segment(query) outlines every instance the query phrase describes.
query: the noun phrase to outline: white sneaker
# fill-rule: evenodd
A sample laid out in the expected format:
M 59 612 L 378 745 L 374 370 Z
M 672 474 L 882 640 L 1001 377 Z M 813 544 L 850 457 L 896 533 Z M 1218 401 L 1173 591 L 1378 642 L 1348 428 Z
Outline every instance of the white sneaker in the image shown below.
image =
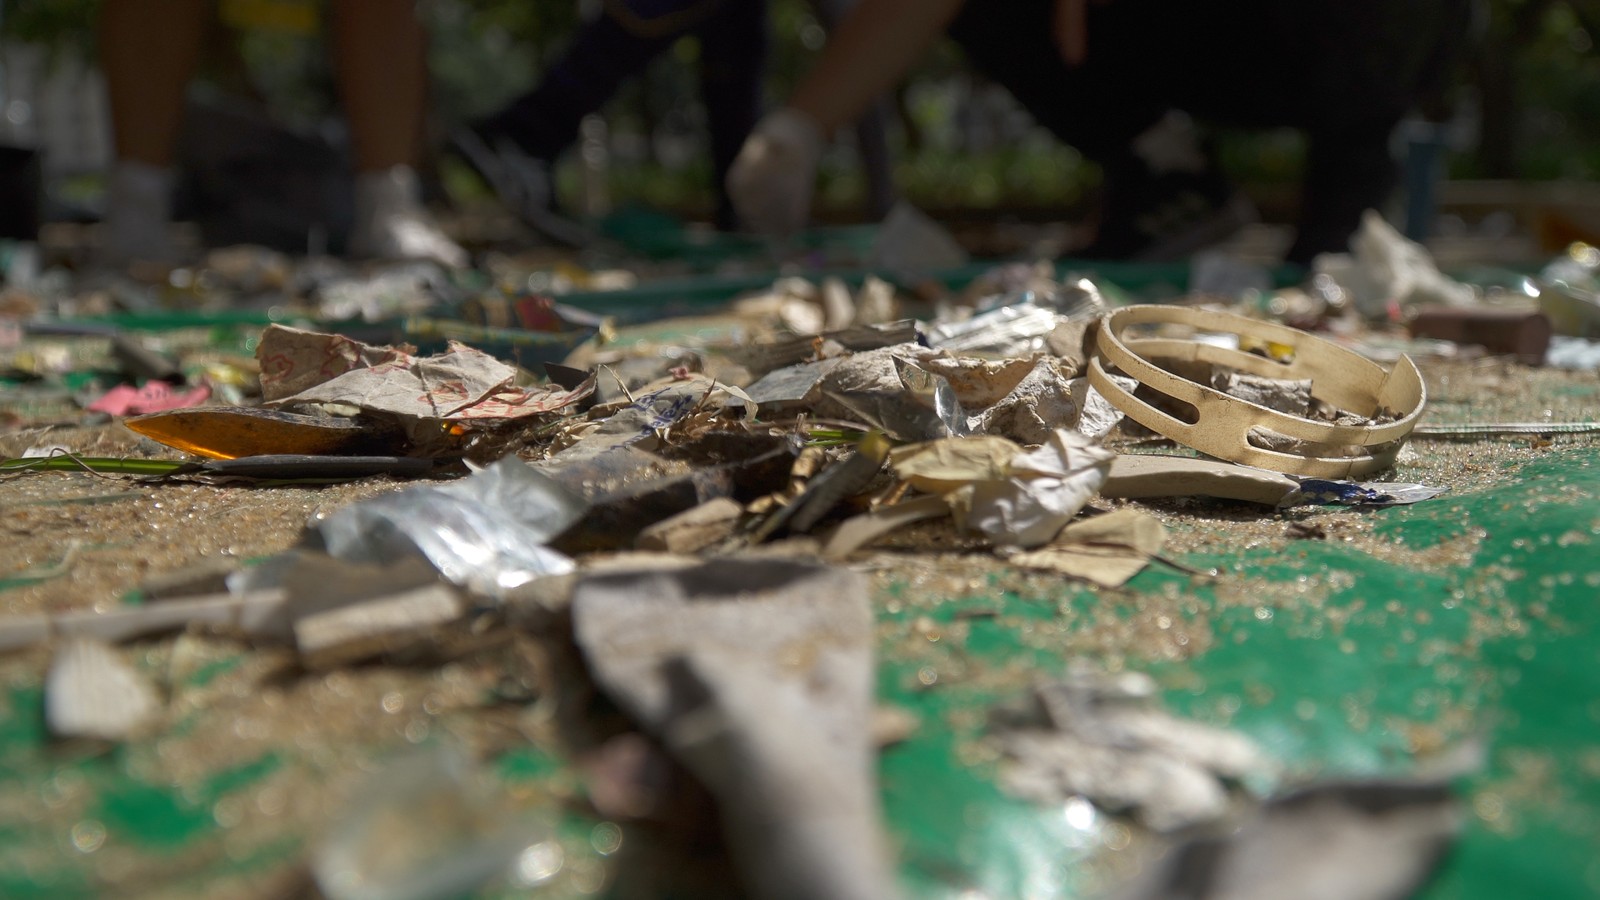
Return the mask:
M 434 223 L 421 202 L 420 184 L 414 171 L 409 166 L 398 166 L 385 170 L 358 174 L 355 187 L 355 220 L 349 247 L 352 256 L 393 260 L 429 260 L 447 267 L 465 267 L 469 260 L 465 250 L 445 235 Z
M 171 236 L 171 211 L 174 174 L 172 169 L 129 161 L 117 161 L 111 170 L 107 186 L 105 213 L 102 223 L 98 262 L 109 267 L 124 268 L 137 264 L 170 266 L 178 263 L 180 254 Z

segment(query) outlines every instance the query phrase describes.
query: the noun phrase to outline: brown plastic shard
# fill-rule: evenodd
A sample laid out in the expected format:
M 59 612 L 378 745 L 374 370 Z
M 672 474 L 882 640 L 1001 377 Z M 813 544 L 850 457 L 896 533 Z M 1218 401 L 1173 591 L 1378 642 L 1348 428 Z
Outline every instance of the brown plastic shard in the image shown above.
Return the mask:
M 1119 309 L 1101 322 L 1095 337 L 1096 353 L 1087 370 L 1090 383 L 1126 416 L 1166 437 L 1219 459 L 1299 475 L 1330 478 L 1355 478 L 1388 468 L 1425 409 L 1426 389 L 1412 360 L 1404 356 L 1388 371 L 1356 353 L 1290 327 L 1211 310 L 1173 306 L 1139 305 Z M 1152 359 L 1185 368 L 1200 363 L 1273 379 L 1311 380 L 1313 399 L 1367 418 L 1387 420 L 1379 424 L 1344 424 L 1310 419 L 1268 409 L 1174 374 Z M 1125 330 L 1139 325 L 1179 325 L 1207 332 L 1229 333 L 1287 349 L 1287 362 L 1193 340 L 1165 338 L 1124 338 Z M 1135 397 L 1110 377 L 1118 369 L 1177 408 L 1193 411 L 1188 422 Z M 1252 439 L 1252 431 L 1289 439 L 1271 449 Z
M 1135 455 L 1123 454 L 1112 461 L 1107 478 L 1100 491 L 1102 497 L 1123 499 L 1184 497 L 1195 496 L 1235 500 L 1275 506 L 1299 484 L 1286 475 L 1262 469 L 1195 458 L 1160 455 Z

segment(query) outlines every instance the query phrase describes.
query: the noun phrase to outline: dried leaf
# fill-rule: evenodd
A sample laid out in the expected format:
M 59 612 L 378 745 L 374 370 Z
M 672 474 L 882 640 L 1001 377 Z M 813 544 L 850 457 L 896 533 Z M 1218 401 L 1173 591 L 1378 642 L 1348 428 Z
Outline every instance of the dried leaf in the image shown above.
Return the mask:
M 638 549 L 678 553 L 694 553 L 721 542 L 731 535 L 743 512 L 742 506 L 732 498 L 715 499 L 658 522 L 642 530 L 635 542 Z
M 1118 587 L 1125 583 L 1146 566 L 1150 558 L 1160 552 L 1166 541 L 1166 529 L 1156 518 L 1133 509 L 1121 509 L 1111 513 L 1075 522 L 1065 527 L 1055 541 L 1047 547 L 1014 555 L 1010 562 L 1024 567 L 1048 570 L 1091 581 L 1105 587 Z
M 969 482 L 1001 479 L 1006 476 L 1011 462 L 1022 450 L 1017 444 L 1004 437 L 975 435 L 964 437 L 942 439 L 895 448 L 890 455 L 890 464 L 896 476 L 917 489 L 931 493 L 947 493 Z
M 942 497 L 926 497 L 875 510 L 844 522 L 829 536 L 821 552 L 825 559 L 840 559 L 878 538 L 915 522 L 935 518 L 949 514 L 949 507 Z

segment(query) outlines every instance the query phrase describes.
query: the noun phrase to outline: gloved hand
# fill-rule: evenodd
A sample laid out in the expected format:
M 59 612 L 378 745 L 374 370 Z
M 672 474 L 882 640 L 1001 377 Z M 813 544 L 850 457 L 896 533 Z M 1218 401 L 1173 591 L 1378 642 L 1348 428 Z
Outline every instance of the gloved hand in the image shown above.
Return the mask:
M 763 235 L 782 238 L 790 237 L 805 225 L 809 215 L 817 167 L 823 148 L 823 137 L 817 124 L 802 112 L 784 107 L 766 116 L 746 140 L 727 177 L 728 194 L 744 227 Z

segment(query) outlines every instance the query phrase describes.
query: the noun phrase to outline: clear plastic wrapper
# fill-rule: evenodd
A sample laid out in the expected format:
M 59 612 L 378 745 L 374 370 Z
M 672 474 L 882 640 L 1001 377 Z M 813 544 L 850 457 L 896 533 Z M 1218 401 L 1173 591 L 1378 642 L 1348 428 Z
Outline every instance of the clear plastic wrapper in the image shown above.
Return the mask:
M 316 525 L 331 555 L 351 561 L 388 562 L 420 551 L 447 580 L 493 598 L 542 576 L 569 573 L 575 566 L 570 558 L 543 545 L 581 517 L 587 505 L 551 479 L 512 456 L 459 481 L 440 486 L 424 486 L 382 496 L 338 510 Z

